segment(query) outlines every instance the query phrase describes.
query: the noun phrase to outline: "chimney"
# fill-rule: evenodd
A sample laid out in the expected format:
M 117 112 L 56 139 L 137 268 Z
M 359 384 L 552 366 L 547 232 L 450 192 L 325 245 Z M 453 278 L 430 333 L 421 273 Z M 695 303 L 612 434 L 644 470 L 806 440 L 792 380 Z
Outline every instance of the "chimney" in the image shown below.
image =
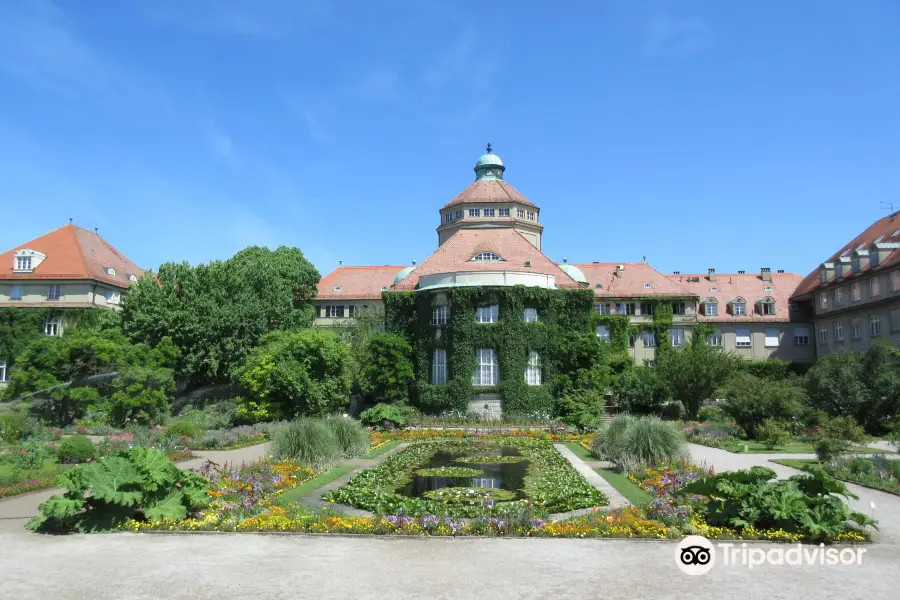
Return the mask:
M 778 271 L 777 269 L 777 273 L 782 274 L 786 273 L 784 269 L 779 269 Z
M 625 266 L 622 264 L 617 264 L 616 269 L 616 274 L 618 275 L 622 273 L 625 270 Z
M 680 271 L 673 271 L 673 275 L 680 275 Z
M 738 270 L 737 274 L 745 274 L 745 271 L 743 270 Z
M 761 280 L 767 282 L 771 282 L 772 279 L 771 274 L 771 269 L 767 267 L 763 267 L 760 271 L 760 276 Z
M 98 233 L 98 227 L 95 227 L 94 230 L 95 233 Z
M 708 277 L 709 281 L 714 282 L 716 281 L 716 273 L 714 268 L 709 268 L 708 271 Z

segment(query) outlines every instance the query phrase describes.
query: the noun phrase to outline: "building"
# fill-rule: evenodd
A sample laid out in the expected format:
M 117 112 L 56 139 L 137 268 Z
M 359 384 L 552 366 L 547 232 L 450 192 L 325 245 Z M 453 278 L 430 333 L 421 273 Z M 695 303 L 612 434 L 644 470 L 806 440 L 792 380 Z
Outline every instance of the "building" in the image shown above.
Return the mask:
M 26 308 L 41 309 L 47 314 L 41 326 L 41 334 L 52 336 L 62 335 L 67 323 L 67 316 L 78 309 L 120 309 L 122 297 L 131 283 L 141 276 L 143 271 L 102 238 L 98 233 L 69 224 L 1 254 L 0 255 L 0 311 L 6 308 Z M 5 356 L 7 350 L 0 353 L 0 385 L 6 382 L 14 356 Z M 7 340 L 0 340 L 0 351 L 7 347 Z M 9 316 L 8 323 L 13 326 L 14 318 Z
M 543 231 L 540 221 L 540 208 L 505 181 L 505 165 L 490 147 L 475 163 L 475 181 L 439 210 L 438 248 L 417 266 L 340 267 L 322 279 L 318 287 L 316 323 L 326 326 L 345 326 L 360 308 L 379 306 L 393 292 L 424 292 L 428 299 L 418 317 L 439 328 L 447 323 L 454 308 L 450 297 L 465 298 L 458 290 L 469 288 L 501 290 L 520 286 L 537 291 L 591 290 L 594 315 L 587 314 L 601 339 L 624 346 L 638 364 L 654 366 L 661 335 L 675 347 L 684 344 L 699 323 L 711 325 L 708 342 L 753 360 L 776 358 L 792 361 L 812 361 L 816 355 L 807 314 L 789 301 L 801 279 L 799 275 L 762 269 L 758 274 L 717 274 L 712 268 L 704 275 L 664 275 L 645 262 L 572 264 L 555 262 L 541 252 Z M 472 368 L 473 387 L 496 388 L 503 365 L 501 350 L 494 348 L 465 348 L 475 359 L 458 363 L 461 368 Z M 417 366 L 430 374 L 429 383 L 438 385 L 447 381 L 451 349 L 442 347 L 437 333 L 427 349 L 430 363 Z M 522 380 L 533 386 L 541 383 L 540 353 L 528 348 L 516 348 L 512 359 L 526 365 Z M 472 310 L 476 323 L 496 323 L 506 295 L 496 292 L 497 303 L 485 295 Z M 525 304 L 522 320 L 541 319 L 542 308 Z M 491 411 L 493 405 L 476 393 L 473 407 Z M 537 302 L 543 297 L 536 292 L 530 296 Z M 626 338 L 612 339 L 627 330 Z
M 877 221 L 839 249 L 801 282 L 792 296 L 792 302 L 805 307 L 812 315 L 817 356 L 821 357 L 846 349 L 858 352 L 865 351 L 873 339 L 886 339 L 900 347 L 900 211 Z

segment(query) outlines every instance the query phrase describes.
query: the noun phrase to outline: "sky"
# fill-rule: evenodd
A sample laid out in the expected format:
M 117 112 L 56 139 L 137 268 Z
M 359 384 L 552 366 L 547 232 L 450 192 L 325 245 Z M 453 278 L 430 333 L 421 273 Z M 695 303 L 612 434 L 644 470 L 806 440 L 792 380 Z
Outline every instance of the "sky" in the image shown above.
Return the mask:
M 399 265 L 425 259 L 437 246 L 438 210 L 474 180 L 473 165 L 488 141 L 506 164 L 506 180 L 541 208 L 544 252 L 556 261 L 649 262 L 662 272 L 754 271 L 763 266 L 806 274 L 900 201 L 900 3 L 895 0 L 579 1 L 319 0 L 0 0 L 0 250 L 14 247 L 69 222 L 94 229 L 141 267 L 155 270 L 164 262 L 224 260 L 248 245 L 299 247 L 324 276 L 339 265 Z

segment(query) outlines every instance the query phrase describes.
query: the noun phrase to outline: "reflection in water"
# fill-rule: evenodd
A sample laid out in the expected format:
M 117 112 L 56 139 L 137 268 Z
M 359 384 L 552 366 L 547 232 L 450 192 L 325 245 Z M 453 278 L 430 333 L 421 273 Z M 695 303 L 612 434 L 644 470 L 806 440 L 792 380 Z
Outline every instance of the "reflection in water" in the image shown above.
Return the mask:
M 478 469 L 484 472 L 484 476 L 454 478 L 413 475 L 412 481 L 397 489 L 397 493 L 410 497 L 419 497 L 429 490 L 452 487 L 464 487 L 497 488 L 516 492 L 515 500 L 526 498 L 523 491 L 525 474 L 528 464 L 527 460 L 515 463 L 493 464 L 467 463 L 464 466 Z M 454 460 L 463 456 L 520 456 L 519 450 L 509 447 L 486 446 L 463 452 L 438 452 L 426 463 L 417 468 L 429 468 L 449 466 L 462 466 Z

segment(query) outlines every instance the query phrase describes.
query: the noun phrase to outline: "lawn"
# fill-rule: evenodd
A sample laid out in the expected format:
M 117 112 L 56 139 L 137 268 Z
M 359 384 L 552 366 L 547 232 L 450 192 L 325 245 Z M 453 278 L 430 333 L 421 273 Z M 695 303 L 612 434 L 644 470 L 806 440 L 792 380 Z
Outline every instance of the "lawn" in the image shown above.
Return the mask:
M 897 495 L 900 495 L 900 460 L 885 460 L 881 458 L 874 460 L 862 457 L 853 458 L 842 457 L 832 464 L 824 465 L 825 471 L 835 478 L 851 483 Z M 772 462 L 799 469 L 810 464 L 821 464 L 815 459 L 774 459 Z M 860 469 L 865 466 L 865 470 Z
M 378 457 L 392 449 L 398 445 L 403 442 L 399 441 L 393 441 L 386 444 L 368 453 L 364 458 L 370 459 Z
M 633 505 L 637 507 L 642 508 L 652 500 L 652 496 L 626 477 L 625 475 L 612 469 L 605 469 L 601 468 L 594 470 L 599 474 L 614 488 L 628 500 Z
M 792 467 L 798 469 L 802 469 L 805 465 L 812 464 L 817 464 L 819 461 L 815 459 L 772 459 L 769 461 L 786 466 Z
M 565 445 L 568 448 L 579 458 L 583 460 L 590 461 L 594 461 L 598 459 L 590 453 L 590 451 L 583 446 L 577 442 L 566 442 Z
M 24 479 L 39 478 L 43 476 L 51 475 L 59 471 L 55 457 L 45 459 L 42 470 L 30 470 L 22 473 L 22 477 L 17 479 Z M 0 464 L 0 481 L 4 481 L 13 477 L 13 466 L 10 464 Z
M 746 444 L 748 448 L 746 453 L 794 454 L 815 454 L 815 448 L 813 444 L 807 442 L 793 441 L 790 444 L 773 449 L 769 449 L 761 442 L 753 440 L 751 441 L 742 442 L 738 450 L 729 450 L 736 453 L 744 453 L 742 444 Z M 884 453 L 884 449 L 865 447 L 853 447 L 849 452 L 860 453 Z
M 322 473 L 310 480 L 298 486 L 289 489 L 279 496 L 277 502 L 280 505 L 285 505 L 289 503 L 298 501 L 312 492 L 326 485 L 339 478 L 354 468 L 352 465 L 341 465 Z

